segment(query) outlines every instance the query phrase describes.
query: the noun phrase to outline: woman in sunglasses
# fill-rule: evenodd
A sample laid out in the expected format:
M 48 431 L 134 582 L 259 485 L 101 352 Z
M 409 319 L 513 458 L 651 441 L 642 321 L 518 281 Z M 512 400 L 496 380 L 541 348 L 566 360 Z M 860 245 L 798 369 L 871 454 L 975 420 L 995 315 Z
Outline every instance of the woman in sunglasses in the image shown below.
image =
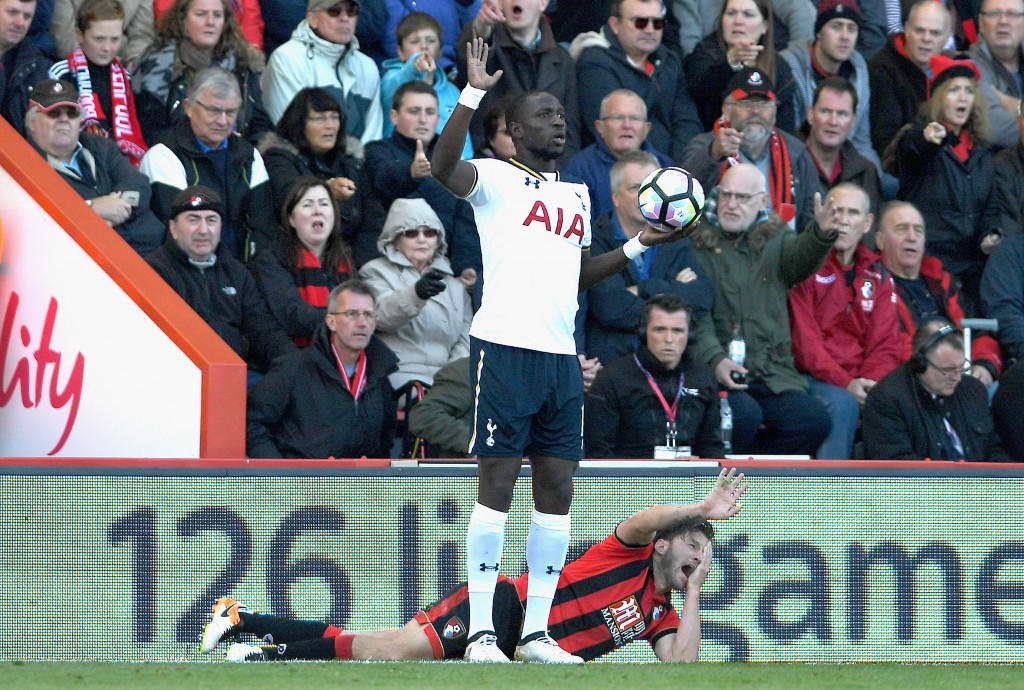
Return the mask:
M 329 292 L 337 285 L 354 276 L 355 270 L 339 225 L 338 205 L 327 183 L 315 177 L 307 176 L 298 179 L 291 187 L 281 208 L 278 242 L 257 253 L 251 265 L 254 278 L 271 312 L 282 328 L 300 348 L 310 346 L 314 332 L 326 317 Z
M 193 76 L 206 67 L 219 66 L 233 73 L 239 82 L 242 104 L 233 128 L 254 144 L 262 133 L 273 128 L 263 106 L 263 94 L 260 81 L 265 62 L 263 54 L 245 39 L 229 0 L 176 0 L 159 22 L 156 46 L 142 60 L 134 78 L 137 109 L 146 141 L 153 145 L 163 131 L 185 117 L 184 104 Z
M 469 354 L 469 330 L 472 314 L 468 291 L 454 275 L 445 254 L 447 247 L 444 228 L 440 220 L 425 200 L 400 198 L 393 202 L 377 244 L 383 256 L 364 265 L 359 273 L 376 295 L 377 335 L 399 356 L 399 369 L 389 377 L 395 390 L 414 379 L 432 385 L 434 375 L 441 366 Z
M 791 70 L 785 60 L 778 59 L 774 39 L 772 0 L 725 0 L 715 23 L 715 31 L 700 42 L 684 61 L 690 92 L 698 110 L 703 128 L 709 132 L 717 121 L 722 115 L 723 92 L 733 75 L 746 67 L 759 69 L 767 75 L 774 85 L 779 104 L 774 125 L 788 132 L 795 133 L 796 118 L 793 106 L 794 82 Z

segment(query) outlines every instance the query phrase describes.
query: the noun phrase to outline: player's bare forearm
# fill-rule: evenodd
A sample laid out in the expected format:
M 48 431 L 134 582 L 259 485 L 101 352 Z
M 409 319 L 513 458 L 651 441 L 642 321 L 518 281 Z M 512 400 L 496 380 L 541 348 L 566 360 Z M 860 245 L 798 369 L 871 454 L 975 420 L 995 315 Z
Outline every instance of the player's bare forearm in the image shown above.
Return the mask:
M 676 634 L 672 639 L 670 651 L 667 658 L 661 659 L 664 661 L 690 663 L 698 661 L 701 638 L 700 591 L 699 587 L 688 586 L 683 608 L 680 615 L 680 622 Z
M 637 513 L 618 525 L 615 532 L 623 542 L 633 545 L 644 545 L 652 542 L 656 533 L 660 530 L 666 529 L 684 520 L 698 519 L 703 520 L 718 520 L 730 518 L 739 512 L 743 505 L 738 502 L 747 488 L 743 473 L 736 475 L 736 468 L 727 470 L 723 469 L 720 473 L 713 488 L 702 502 L 687 504 L 665 504 L 657 505 Z
M 474 181 L 475 171 L 472 165 L 460 158 L 469 129 L 470 123 L 475 113 L 474 110 L 462 104 L 458 104 L 442 131 L 434 148 L 430 163 L 432 175 L 455 195 L 462 197 L 468 194 Z
M 585 291 L 597 283 L 621 271 L 630 261 L 621 248 L 592 257 L 589 251 L 585 251 L 582 256 L 579 284 L 579 292 Z

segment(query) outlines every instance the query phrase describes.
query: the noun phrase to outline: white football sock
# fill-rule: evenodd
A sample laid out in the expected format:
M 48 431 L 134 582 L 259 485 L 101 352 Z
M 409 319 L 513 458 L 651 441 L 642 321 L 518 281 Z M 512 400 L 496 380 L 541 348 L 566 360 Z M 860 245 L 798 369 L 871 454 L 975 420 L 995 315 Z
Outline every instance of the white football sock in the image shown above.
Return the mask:
M 565 564 L 570 537 L 570 515 L 560 515 L 546 514 L 534 510 L 531 523 L 526 551 L 529 574 L 527 604 L 522 633 L 523 638 L 537 632 L 546 632 L 553 598 L 557 588 L 558 579 Z
M 494 630 L 493 617 L 493 602 L 500 565 L 503 547 L 505 525 L 508 515 L 476 503 L 473 509 L 467 530 L 466 547 L 467 580 L 470 607 L 469 636 L 485 630 Z

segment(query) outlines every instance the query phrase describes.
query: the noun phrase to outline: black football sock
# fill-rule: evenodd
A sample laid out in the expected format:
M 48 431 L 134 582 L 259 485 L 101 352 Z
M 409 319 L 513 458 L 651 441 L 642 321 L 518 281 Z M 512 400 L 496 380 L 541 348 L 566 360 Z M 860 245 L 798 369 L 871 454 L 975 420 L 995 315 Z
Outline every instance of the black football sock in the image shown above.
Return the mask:
M 329 626 L 324 623 L 316 621 L 294 620 L 271 615 L 240 611 L 239 616 L 242 623 L 242 630 L 262 638 L 272 636 L 267 641 L 276 644 L 286 643 L 323 637 Z
M 278 644 L 274 646 L 263 646 L 264 655 L 271 661 L 306 660 L 332 660 L 336 659 L 335 646 L 335 638 L 322 638 L 299 640 L 285 644 Z

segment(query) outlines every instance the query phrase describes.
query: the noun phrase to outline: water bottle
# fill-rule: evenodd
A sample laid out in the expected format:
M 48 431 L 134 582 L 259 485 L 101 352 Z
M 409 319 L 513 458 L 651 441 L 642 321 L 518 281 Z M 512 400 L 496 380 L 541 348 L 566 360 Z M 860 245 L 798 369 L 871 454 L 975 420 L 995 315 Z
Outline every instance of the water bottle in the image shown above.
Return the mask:
M 725 454 L 731 454 L 732 450 L 732 442 L 733 420 L 731 408 L 728 401 L 728 394 L 725 390 L 719 392 L 721 422 L 720 423 L 720 432 Z
M 738 365 L 743 366 L 745 361 L 746 348 L 744 339 L 741 332 L 739 323 L 733 323 L 732 328 L 732 338 L 729 343 L 728 352 L 729 359 Z M 741 372 L 735 371 L 731 371 L 729 376 L 735 384 L 745 384 L 745 377 Z

